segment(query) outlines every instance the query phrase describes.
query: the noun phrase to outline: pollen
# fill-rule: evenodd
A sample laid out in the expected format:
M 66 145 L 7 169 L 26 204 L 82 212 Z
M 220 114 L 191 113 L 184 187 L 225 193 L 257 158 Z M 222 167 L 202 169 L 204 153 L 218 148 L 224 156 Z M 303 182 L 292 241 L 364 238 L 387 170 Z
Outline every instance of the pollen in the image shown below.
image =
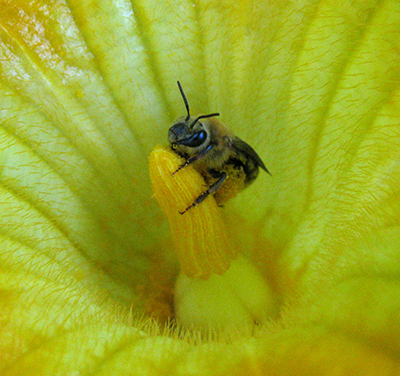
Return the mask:
M 245 187 L 246 174 L 242 168 L 238 168 L 233 165 L 226 165 L 223 171 L 227 173 L 227 177 L 222 186 L 214 195 L 214 197 L 218 205 L 221 205 L 234 198 L 242 191 Z M 206 178 L 207 183 L 212 184 L 216 180 L 207 180 Z
M 193 203 L 197 197 L 207 189 L 204 179 L 192 166 L 186 166 L 173 175 L 173 173 L 186 161 L 168 147 L 158 146 L 151 152 L 149 164 L 154 196 L 169 222 L 171 235 L 176 253 L 181 267 L 181 272 L 191 278 L 209 279 L 213 274 L 223 274 L 229 269 L 231 262 L 236 256 L 236 251 L 231 242 L 221 216 L 220 209 L 212 195 L 208 196 L 202 203 L 191 208 L 183 214 L 179 214 Z

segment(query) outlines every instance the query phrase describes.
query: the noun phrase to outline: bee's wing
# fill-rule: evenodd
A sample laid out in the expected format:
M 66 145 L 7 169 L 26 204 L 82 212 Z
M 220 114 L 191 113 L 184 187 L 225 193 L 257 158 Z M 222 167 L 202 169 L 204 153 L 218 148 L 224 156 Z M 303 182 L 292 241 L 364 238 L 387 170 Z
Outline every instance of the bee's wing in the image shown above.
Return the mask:
M 233 148 L 235 149 L 246 156 L 252 159 L 255 163 L 269 174 L 271 175 L 270 173 L 257 153 L 251 146 L 241 139 L 236 136 L 231 139 Z

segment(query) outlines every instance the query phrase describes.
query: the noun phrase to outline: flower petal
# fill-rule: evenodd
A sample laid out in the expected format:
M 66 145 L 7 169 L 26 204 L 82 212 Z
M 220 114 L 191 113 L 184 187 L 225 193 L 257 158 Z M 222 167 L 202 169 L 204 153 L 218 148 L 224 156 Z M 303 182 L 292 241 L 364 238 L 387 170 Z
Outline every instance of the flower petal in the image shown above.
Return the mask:
M 0 0 L 0 94 L 2 99 L 0 115 L 1 300 L 2 324 L 1 366 L 4 374 L 109 373 L 230 374 L 390 374 L 398 374 L 398 260 L 399 94 L 399 3 L 395 1 L 307 1 L 303 2 L 213 1 L 132 2 L 96 0 L 31 2 Z M 273 252 L 279 290 L 287 306 L 280 321 L 255 331 L 254 337 L 205 342 L 195 336 L 162 335 L 153 327 L 144 334 L 131 326 L 127 308 L 142 306 L 133 287 L 148 282 L 147 273 L 152 265 L 151 256 L 167 248 L 167 225 L 150 199 L 150 182 L 146 169 L 148 153 L 156 143 L 165 142 L 168 125 L 184 108 L 174 84 L 177 78 L 184 82 L 194 112 L 219 111 L 234 131 L 257 150 L 274 176 L 260 175 L 258 182 L 240 195 L 227 210 L 250 232 L 236 236 L 263 262 L 270 261 L 269 252 Z M 165 259 L 164 268 L 175 273 L 175 260 Z

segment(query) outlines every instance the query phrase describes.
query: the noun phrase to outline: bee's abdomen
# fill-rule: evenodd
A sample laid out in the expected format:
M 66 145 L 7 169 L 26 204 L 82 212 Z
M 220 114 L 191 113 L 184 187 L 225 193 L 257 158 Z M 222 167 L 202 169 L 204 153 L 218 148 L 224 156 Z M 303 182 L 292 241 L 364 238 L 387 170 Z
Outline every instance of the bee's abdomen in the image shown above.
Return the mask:
M 242 168 L 244 172 L 245 176 L 245 186 L 247 186 L 251 184 L 257 177 L 259 172 L 259 168 L 257 164 L 251 159 L 247 158 L 245 159 L 233 158 L 229 160 L 227 164 L 231 164 L 237 168 Z

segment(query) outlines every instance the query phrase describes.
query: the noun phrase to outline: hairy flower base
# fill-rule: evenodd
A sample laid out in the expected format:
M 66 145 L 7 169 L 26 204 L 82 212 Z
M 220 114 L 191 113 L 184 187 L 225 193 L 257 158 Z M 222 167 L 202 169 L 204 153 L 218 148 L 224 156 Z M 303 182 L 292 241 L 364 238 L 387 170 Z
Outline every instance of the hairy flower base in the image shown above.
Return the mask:
M 252 332 L 254 325 L 262 323 L 276 316 L 276 306 L 273 294 L 262 276 L 252 263 L 240 255 L 231 265 L 228 271 L 221 276 L 215 275 L 208 280 L 192 279 L 183 274 L 178 277 L 175 289 L 175 313 L 177 321 L 186 327 L 193 327 L 207 332 L 216 329 L 228 330 L 237 329 L 244 332 Z

